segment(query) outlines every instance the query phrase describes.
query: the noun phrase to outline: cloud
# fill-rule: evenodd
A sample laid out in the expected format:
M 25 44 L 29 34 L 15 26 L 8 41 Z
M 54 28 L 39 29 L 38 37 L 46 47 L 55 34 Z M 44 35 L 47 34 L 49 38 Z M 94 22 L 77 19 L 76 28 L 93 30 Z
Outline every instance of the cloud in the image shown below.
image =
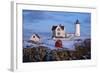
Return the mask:
M 40 11 L 33 10 L 35 11 L 29 10 L 23 10 L 23 21 L 24 23 L 35 22 L 33 23 L 38 22 L 40 21 L 38 20 L 42 20 L 46 18 L 44 12 Z
M 50 11 L 46 11 L 32 10 L 23 10 L 23 24 L 25 32 L 29 33 L 36 32 L 50 32 L 53 25 L 63 24 L 66 28 L 66 31 L 70 32 L 74 32 L 75 28 L 74 29 L 75 24 L 74 24 L 78 18 L 79 22 L 80 20 L 81 26 L 82 31 L 81 29 L 81 31 L 84 35 L 84 33 L 88 34 L 90 33 L 91 23 L 91 15 L 90 13 L 86 13 L 72 12 L 62 12 Z
M 74 23 L 78 18 L 83 24 L 83 22 L 88 23 L 91 21 L 89 19 L 91 18 L 88 18 L 89 13 L 85 13 L 73 12 L 63 12 L 49 11 L 45 11 L 31 10 L 23 10 L 23 22 L 26 23 L 33 22 L 34 23 L 38 23 L 38 22 L 42 21 L 46 20 L 44 21 L 48 20 L 56 22 L 63 22 L 67 23 L 66 22 L 71 24 Z

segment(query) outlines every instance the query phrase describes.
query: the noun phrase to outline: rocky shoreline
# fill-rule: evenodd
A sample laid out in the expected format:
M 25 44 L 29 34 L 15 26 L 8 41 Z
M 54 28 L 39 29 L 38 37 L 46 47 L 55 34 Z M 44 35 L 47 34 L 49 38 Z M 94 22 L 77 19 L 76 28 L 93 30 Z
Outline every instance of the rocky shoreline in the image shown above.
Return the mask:
M 66 48 L 58 49 L 54 49 L 52 50 L 49 48 L 45 46 L 41 46 L 29 48 L 23 48 L 23 61 L 24 63 L 31 62 L 37 62 L 52 61 L 57 61 L 72 60 L 84 60 L 91 59 L 91 39 L 85 39 L 85 40 L 80 43 L 81 44 L 77 43 L 75 45 L 75 51 L 66 50 L 68 49 Z

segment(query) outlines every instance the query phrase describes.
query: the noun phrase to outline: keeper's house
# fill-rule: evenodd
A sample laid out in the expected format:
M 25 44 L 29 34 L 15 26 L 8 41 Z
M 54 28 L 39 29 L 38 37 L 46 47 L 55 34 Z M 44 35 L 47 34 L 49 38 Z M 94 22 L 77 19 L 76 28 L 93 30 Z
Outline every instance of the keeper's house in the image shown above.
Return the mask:
M 30 37 L 30 41 L 36 42 L 40 42 L 40 36 L 38 34 L 34 34 Z
M 65 30 L 64 25 L 63 27 L 60 23 L 60 25 L 54 26 L 52 28 L 52 38 L 65 38 L 66 37 Z

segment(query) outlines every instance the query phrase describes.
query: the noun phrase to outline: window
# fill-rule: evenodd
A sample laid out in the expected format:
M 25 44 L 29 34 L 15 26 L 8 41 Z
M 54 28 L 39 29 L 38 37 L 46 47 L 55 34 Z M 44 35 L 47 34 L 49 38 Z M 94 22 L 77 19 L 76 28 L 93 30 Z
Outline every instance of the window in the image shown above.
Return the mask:
M 32 37 L 35 38 L 35 36 Z
M 60 32 L 58 32 L 57 35 L 60 35 Z

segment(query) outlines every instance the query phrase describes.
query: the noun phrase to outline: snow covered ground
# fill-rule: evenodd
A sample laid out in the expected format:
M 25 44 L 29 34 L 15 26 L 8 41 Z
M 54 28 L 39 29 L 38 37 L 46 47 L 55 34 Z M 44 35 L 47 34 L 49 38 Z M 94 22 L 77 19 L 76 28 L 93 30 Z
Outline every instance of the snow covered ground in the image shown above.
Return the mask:
M 42 44 L 35 44 L 25 41 L 24 40 L 23 47 L 24 48 L 29 48 L 27 47 L 31 48 L 32 47 L 45 46 L 51 49 L 56 49 L 55 44 L 55 40 L 51 39 L 43 39 L 41 40 Z M 84 41 L 86 39 L 91 37 L 86 37 L 82 36 L 80 37 L 73 37 L 72 39 L 68 40 L 62 40 L 63 48 L 65 48 L 69 50 L 75 50 L 75 48 L 74 44 L 80 41 Z M 80 39 L 82 40 L 79 40 Z

